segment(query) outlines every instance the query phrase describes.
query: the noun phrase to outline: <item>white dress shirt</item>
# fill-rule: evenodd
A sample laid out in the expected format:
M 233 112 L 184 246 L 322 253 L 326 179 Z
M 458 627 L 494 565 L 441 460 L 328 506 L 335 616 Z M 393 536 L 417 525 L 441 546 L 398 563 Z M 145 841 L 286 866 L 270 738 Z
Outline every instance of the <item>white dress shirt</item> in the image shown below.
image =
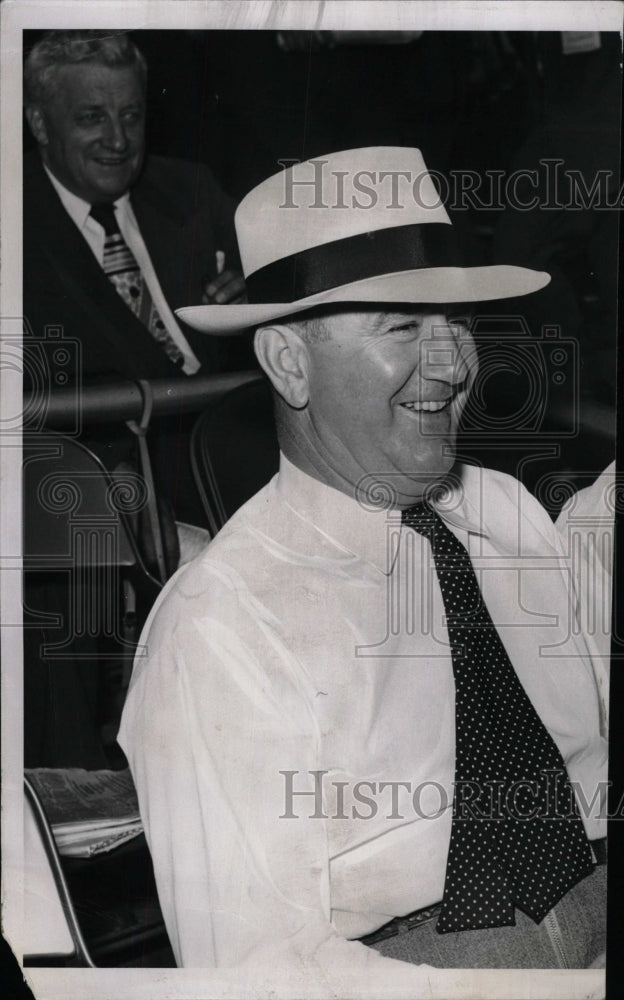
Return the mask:
M 128 192 L 113 203 L 116 210 L 116 217 L 122 236 L 134 255 L 150 293 L 154 304 L 170 336 L 185 357 L 182 369 L 188 375 L 195 374 L 201 366 L 179 326 L 166 300 L 154 269 L 131 205 Z M 105 232 L 103 228 L 90 214 L 91 204 L 69 191 L 44 165 L 47 174 L 59 196 L 65 209 L 87 243 L 99 264 L 103 267 Z
M 409 966 L 386 958 L 352 940 L 394 918 L 442 899 L 451 820 L 455 743 L 454 683 L 441 597 L 428 542 L 402 525 L 399 511 L 373 510 L 307 476 L 282 457 L 279 475 L 236 513 L 204 553 L 170 580 L 145 625 L 118 738 L 127 755 L 136 784 L 164 916 L 178 965 L 230 966 L 253 962 L 307 970 L 318 978 L 357 966 L 373 989 L 409 981 Z M 568 558 L 549 516 L 515 479 L 489 470 L 461 466 L 457 482 L 437 509 L 468 549 L 491 614 L 526 691 L 559 748 L 586 804 L 591 802 L 607 767 L 603 714 L 594 663 L 570 613 Z M 605 836 L 605 821 L 595 800 L 584 821 L 590 838 Z

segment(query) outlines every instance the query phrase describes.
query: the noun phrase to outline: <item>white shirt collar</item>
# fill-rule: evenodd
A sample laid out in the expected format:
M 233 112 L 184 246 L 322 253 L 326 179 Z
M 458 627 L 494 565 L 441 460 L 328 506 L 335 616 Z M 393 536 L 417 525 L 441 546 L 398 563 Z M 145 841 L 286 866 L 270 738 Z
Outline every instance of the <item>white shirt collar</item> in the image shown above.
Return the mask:
M 386 576 L 391 573 L 398 551 L 398 546 L 391 550 L 388 544 L 388 528 L 401 529 L 401 511 L 396 508 L 390 509 L 365 506 L 355 498 L 323 483 L 302 471 L 281 454 L 280 469 L 276 487 L 281 500 L 291 508 L 296 515 L 311 523 L 337 547 L 373 565 Z M 450 479 L 448 488 L 440 502 L 434 502 L 438 513 L 449 524 L 471 533 L 487 536 L 478 511 L 464 494 L 460 475 Z
M 77 227 L 82 230 L 90 217 L 91 204 L 67 189 L 55 176 L 44 163 L 44 168 L 62 203 L 67 212 Z M 129 201 L 129 193 L 127 192 L 113 203 L 115 207 L 124 209 Z

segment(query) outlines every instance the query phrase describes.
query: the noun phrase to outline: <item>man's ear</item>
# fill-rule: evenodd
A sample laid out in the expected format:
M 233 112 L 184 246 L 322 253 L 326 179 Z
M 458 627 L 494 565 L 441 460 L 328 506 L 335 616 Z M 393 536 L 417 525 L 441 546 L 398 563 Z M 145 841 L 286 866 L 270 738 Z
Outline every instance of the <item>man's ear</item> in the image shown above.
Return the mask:
M 284 324 L 260 327 L 256 332 L 254 342 L 255 352 L 259 363 L 271 381 L 275 389 L 289 405 L 299 410 L 307 405 L 309 398 L 309 360 L 307 346 L 296 331 Z
M 32 133 L 38 144 L 44 146 L 48 144 L 48 135 L 43 112 L 41 108 L 37 106 L 30 106 L 25 109 L 25 114 Z

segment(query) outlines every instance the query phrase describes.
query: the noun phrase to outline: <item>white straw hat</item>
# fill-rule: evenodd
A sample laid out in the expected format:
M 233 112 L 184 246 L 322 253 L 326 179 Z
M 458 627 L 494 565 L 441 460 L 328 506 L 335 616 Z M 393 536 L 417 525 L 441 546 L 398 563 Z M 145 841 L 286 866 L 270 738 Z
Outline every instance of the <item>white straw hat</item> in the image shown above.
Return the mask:
M 550 280 L 549 274 L 511 265 L 463 267 L 455 244 L 453 228 L 419 150 L 406 147 L 367 147 L 333 153 L 295 164 L 262 182 L 243 198 L 234 217 L 247 289 L 248 303 L 193 306 L 176 310 L 177 315 L 191 327 L 210 334 L 229 334 L 325 304 L 352 302 L 375 303 L 432 303 L 475 302 L 520 296 L 542 289 Z

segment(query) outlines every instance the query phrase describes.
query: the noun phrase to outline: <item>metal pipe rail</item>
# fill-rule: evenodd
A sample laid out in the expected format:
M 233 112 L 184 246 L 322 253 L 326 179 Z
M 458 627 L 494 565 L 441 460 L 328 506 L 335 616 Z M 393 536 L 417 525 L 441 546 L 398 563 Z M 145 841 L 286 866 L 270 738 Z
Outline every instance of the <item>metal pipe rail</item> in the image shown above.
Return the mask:
M 79 418 L 82 425 L 88 425 L 140 419 L 143 411 L 143 395 L 138 382 L 116 379 L 109 381 L 85 382 L 79 387 L 58 388 L 52 391 L 25 393 L 24 398 L 24 431 L 32 429 L 29 425 L 34 418 L 38 430 L 43 426 L 61 430 L 69 426 L 75 427 Z M 175 379 L 148 379 L 153 401 L 152 417 L 200 411 L 228 391 L 261 377 L 257 370 L 211 375 L 198 375 Z

